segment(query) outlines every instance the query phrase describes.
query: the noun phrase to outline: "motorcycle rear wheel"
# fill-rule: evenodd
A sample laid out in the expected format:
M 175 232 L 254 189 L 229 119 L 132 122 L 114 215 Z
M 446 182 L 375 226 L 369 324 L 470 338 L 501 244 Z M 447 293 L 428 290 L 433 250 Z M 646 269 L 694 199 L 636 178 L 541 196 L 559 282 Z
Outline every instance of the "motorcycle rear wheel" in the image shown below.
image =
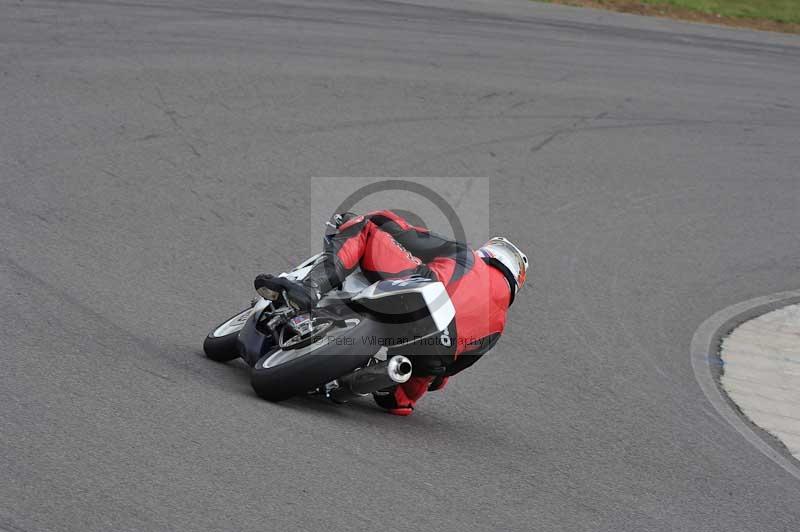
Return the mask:
M 338 325 L 330 329 L 319 340 L 295 349 L 277 349 L 263 356 L 255 365 L 251 371 L 251 386 L 260 397 L 273 402 L 285 400 L 293 396 L 304 394 L 346 374 L 367 363 L 371 357 L 381 348 L 377 341 L 378 323 L 359 316 L 353 316 L 344 320 L 344 325 Z

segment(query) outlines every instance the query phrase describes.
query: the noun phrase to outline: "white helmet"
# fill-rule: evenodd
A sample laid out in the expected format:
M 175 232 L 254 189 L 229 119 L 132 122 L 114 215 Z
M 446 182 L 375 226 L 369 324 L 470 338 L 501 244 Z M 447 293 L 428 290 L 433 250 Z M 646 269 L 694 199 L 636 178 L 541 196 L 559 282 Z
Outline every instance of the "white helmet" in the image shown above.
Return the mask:
M 511 302 L 513 302 L 515 296 L 523 286 L 525 281 L 528 262 L 527 256 L 515 245 L 507 239 L 503 237 L 493 237 L 478 249 L 478 254 L 488 263 L 499 268 L 504 274 L 509 281 L 511 288 Z

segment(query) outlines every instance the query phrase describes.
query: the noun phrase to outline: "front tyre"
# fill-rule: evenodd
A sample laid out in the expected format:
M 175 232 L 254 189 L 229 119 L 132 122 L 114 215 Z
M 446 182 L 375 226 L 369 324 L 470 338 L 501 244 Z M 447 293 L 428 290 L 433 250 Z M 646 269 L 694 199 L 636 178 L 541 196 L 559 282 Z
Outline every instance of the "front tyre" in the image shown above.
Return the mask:
M 251 383 L 258 396 L 271 401 L 279 401 L 308 392 L 344 375 L 367 363 L 371 357 L 377 353 L 381 346 L 377 343 L 378 324 L 360 316 L 353 316 L 330 328 L 318 339 L 310 344 L 290 349 L 284 348 L 273 351 L 259 359 L 251 373 Z
M 203 345 L 203 349 L 207 357 L 212 360 L 219 362 L 226 362 L 239 357 L 237 341 L 239 332 L 245 324 L 253 311 L 253 308 L 249 308 L 238 313 L 213 329 L 206 338 Z

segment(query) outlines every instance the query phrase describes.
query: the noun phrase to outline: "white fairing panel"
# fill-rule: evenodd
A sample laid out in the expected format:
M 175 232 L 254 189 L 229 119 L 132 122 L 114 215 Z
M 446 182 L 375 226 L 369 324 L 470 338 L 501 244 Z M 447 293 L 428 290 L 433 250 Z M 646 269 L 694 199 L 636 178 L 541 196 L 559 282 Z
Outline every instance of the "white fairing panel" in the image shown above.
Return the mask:
M 424 301 L 436 326 L 437 330 L 441 331 L 447 328 L 455 316 L 455 309 L 444 286 L 441 282 L 436 281 L 408 279 L 379 281 L 371 285 L 354 297 L 353 301 L 368 299 L 380 299 L 386 297 L 390 297 L 402 294 L 415 293 L 421 294 Z
M 368 287 L 369 283 L 359 268 L 358 268 L 346 278 L 342 285 L 342 291 L 348 293 L 357 293 L 362 291 Z

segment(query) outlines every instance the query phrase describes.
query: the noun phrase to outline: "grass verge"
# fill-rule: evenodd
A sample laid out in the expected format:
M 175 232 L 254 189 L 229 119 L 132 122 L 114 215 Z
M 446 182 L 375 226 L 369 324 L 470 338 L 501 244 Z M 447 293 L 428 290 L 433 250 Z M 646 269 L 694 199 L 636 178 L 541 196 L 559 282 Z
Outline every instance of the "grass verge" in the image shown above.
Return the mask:
M 665 17 L 700 22 L 720 24 L 764 30 L 800 34 L 800 0 L 540 0 L 546 2 L 585 7 L 590 7 L 646 15 Z

